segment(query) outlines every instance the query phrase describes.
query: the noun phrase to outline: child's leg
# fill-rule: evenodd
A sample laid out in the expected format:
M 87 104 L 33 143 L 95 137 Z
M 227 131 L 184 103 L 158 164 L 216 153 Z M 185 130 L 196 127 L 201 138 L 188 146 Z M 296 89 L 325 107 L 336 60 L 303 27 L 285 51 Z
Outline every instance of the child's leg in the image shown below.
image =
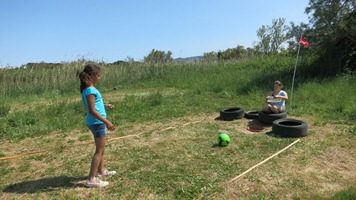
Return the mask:
M 99 165 L 97 169 L 97 172 L 102 173 L 104 170 L 104 154 L 103 152 L 102 158 Z
M 95 140 L 96 150 L 94 155 L 92 159 L 90 170 L 89 179 L 92 180 L 96 175 L 97 171 L 101 165 L 102 168 L 103 166 L 103 161 L 104 163 L 103 156 L 105 149 L 106 141 L 106 137 L 98 137 L 100 138 L 95 138 Z
M 272 106 L 268 104 L 264 104 L 262 108 L 263 111 L 265 112 L 269 112 L 271 107 Z
M 280 113 L 285 112 L 285 108 L 283 107 L 278 107 L 278 110 Z
M 277 114 L 275 113 L 279 113 L 277 106 L 271 106 L 270 110 L 274 113 Z

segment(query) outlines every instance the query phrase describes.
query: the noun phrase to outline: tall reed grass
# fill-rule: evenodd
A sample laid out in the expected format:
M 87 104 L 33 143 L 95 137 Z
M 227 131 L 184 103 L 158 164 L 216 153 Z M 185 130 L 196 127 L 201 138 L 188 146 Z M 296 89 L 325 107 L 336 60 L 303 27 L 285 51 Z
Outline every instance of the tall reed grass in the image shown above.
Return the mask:
M 262 58 L 230 62 L 229 61 L 212 63 L 173 63 L 167 64 L 127 63 L 114 65 L 102 64 L 102 77 L 97 86 L 102 93 L 107 93 L 123 90 L 150 90 L 154 89 L 156 93 L 144 97 L 136 96 L 126 96 L 123 101 L 113 101 L 119 109 L 111 114 L 118 123 L 125 121 L 143 121 L 177 117 L 202 112 L 215 112 L 225 106 L 242 106 L 246 109 L 260 109 L 267 92 L 272 90 L 272 84 L 274 80 L 281 80 L 285 86 L 284 90 L 290 95 L 295 61 L 295 57 L 279 56 L 271 56 Z M 80 101 L 73 101 L 74 98 L 80 99 L 78 74 L 89 61 L 84 60 L 80 62 L 63 63 L 61 67 L 28 69 L 21 68 L 0 70 L 0 99 L 2 103 L 0 107 L 0 121 L 2 125 L 0 132 L 0 136 L 7 137 L 14 135 L 18 138 L 29 136 L 30 129 L 36 129 L 36 134 L 45 134 L 55 131 L 65 131 L 76 128 L 84 117 L 85 113 Z M 354 75 L 341 75 L 334 77 L 310 77 L 304 74 L 312 62 L 312 58 L 301 58 L 298 66 L 293 97 L 293 107 L 291 111 L 287 102 L 287 111 L 294 115 L 315 115 L 324 116 L 328 119 L 347 120 L 356 121 L 356 93 L 352 92 L 356 81 Z M 185 93 L 179 94 L 163 95 L 163 91 L 170 87 Z M 26 110 L 22 105 L 27 105 Z M 130 113 L 130 117 L 124 113 Z
M 244 82 L 248 79 L 253 79 L 260 80 L 261 85 L 265 85 L 265 80 L 259 77 L 270 74 L 273 76 L 288 68 L 292 65 L 293 59 L 281 57 L 280 58 L 258 59 L 239 62 L 219 62 L 210 64 L 204 63 L 183 63 L 157 64 L 139 63 L 111 65 L 101 65 L 103 69 L 102 74 L 103 79 L 99 82 L 99 86 L 103 86 L 103 89 L 109 89 L 113 87 L 125 88 L 136 87 L 158 87 L 162 86 L 169 87 L 176 87 L 184 89 L 194 89 L 204 91 L 219 92 L 223 90 L 237 91 L 234 87 L 235 83 Z M 10 99 L 12 100 L 26 96 L 30 96 L 34 95 L 41 96 L 48 96 L 70 94 L 78 91 L 78 79 L 77 75 L 89 61 L 81 60 L 80 62 L 64 63 L 62 65 L 51 68 L 38 68 L 30 69 L 28 68 L 0 69 L 0 92 L 2 100 Z

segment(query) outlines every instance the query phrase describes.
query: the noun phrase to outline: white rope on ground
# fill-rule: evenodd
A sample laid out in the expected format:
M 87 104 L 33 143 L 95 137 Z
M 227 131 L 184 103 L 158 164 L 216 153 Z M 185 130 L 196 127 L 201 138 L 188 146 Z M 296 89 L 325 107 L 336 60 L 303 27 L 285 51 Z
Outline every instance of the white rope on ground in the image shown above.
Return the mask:
M 286 147 L 269 157 L 257 164 L 253 166 L 241 174 L 235 177 L 229 181 L 229 183 L 234 181 L 243 176 L 254 169 L 260 165 L 261 165 L 269 160 L 274 157 L 281 153 L 295 144 L 301 140 L 299 139 L 297 139 L 297 140 L 290 144 Z
M 1 161 L 18 158 L 21 157 L 30 155 L 44 153 L 52 150 L 54 149 L 49 149 L 47 150 L 42 150 L 30 152 L 24 154 L 20 154 L 11 156 L 1 157 L 0 160 Z M 139 133 L 141 134 L 137 134 L 124 136 L 113 138 L 108 139 L 107 142 L 109 142 L 113 141 L 127 138 L 132 137 L 137 137 L 145 133 Z M 164 129 L 157 131 L 159 132 L 163 132 L 172 129 L 177 128 L 175 127 L 169 127 Z M 202 121 L 197 121 L 184 124 L 182 125 L 185 126 L 190 124 L 194 124 L 203 121 L 201 120 Z M 79 144 L 82 145 L 92 144 L 94 142 L 87 142 L 89 143 Z

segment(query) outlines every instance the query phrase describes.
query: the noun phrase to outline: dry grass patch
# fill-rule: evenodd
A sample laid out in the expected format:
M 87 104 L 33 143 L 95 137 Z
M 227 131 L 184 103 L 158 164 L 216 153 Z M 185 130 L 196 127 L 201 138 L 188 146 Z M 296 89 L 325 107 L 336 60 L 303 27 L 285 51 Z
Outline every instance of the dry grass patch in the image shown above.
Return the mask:
M 117 132 L 111 132 L 108 136 L 108 140 L 127 135 L 137 135 L 132 137 L 109 141 L 106 150 L 106 159 L 108 168 L 118 170 L 117 176 L 107 179 L 111 182 L 108 187 L 100 189 L 85 189 L 83 184 L 89 169 L 91 157 L 94 149 L 91 136 L 85 140 L 78 139 L 91 133 L 87 131 L 74 130 L 64 135 L 56 134 L 35 138 L 29 138 L 17 143 L 4 142 L 0 149 L 7 155 L 40 149 L 52 149 L 45 153 L 0 162 L 1 171 L 0 182 L 0 198 L 6 199 L 21 198 L 56 199 L 73 198 L 86 199 L 101 194 L 101 198 L 114 199 L 189 199 L 193 198 L 212 199 L 257 199 L 261 198 L 274 199 L 306 199 L 332 196 L 336 192 L 356 184 L 356 176 L 355 150 L 349 143 L 346 127 L 329 124 L 319 126 L 314 124 L 312 119 L 306 119 L 309 125 L 309 135 L 291 148 L 232 183 L 228 181 L 291 143 L 296 139 L 276 138 L 269 134 L 271 127 L 266 125 L 264 132 L 254 133 L 246 130 L 247 125 L 252 124 L 250 120 L 243 119 L 230 122 L 214 120 L 219 116 L 213 115 L 185 116 L 178 119 L 155 122 L 125 124 L 119 127 Z M 216 148 L 218 132 L 223 131 L 230 134 L 232 141 L 227 148 Z M 335 141 L 335 135 L 340 139 Z

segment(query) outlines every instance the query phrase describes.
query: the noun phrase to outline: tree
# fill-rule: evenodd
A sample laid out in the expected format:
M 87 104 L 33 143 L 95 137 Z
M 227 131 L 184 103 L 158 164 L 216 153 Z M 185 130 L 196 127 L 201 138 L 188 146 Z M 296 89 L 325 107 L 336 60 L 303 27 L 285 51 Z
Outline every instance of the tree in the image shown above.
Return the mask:
M 286 42 L 287 36 L 288 27 L 289 26 L 285 25 L 285 18 L 280 18 L 276 20 L 273 20 L 272 23 L 272 27 L 270 27 L 271 37 L 271 51 L 272 53 L 276 53 L 280 50 L 282 43 Z
M 270 48 L 271 36 L 268 32 L 268 26 L 267 28 L 264 24 L 262 27 L 258 29 L 257 34 L 257 35 L 260 40 L 257 44 L 255 48 L 258 50 L 256 51 L 263 52 L 265 54 L 271 53 L 270 52 Z
M 255 47 L 258 51 L 262 52 L 265 54 L 271 54 L 278 53 L 282 46 L 281 46 L 287 39 L 288 26 L 286 25 L 285 24 L 285 18 L 279 18 L 277 19 L 273 19 L 272 22 L 272 26 L 264 25 L 260 28 L 258 29 L 257 34 L 257 35 L 260 40 Z
M 150 53 L 146 56 L 144 58 L 144 62 L 153 63 L 169 63 L 173 61 L 172 54 L 171 50 L 166 53 L 164 51 L 160 51 L 153 49 L 152 49 Z
M 310 15 L 309 19 L 311 24 L 311 30 L 309 35 L 309 39 L 312 43 L 320 57 L 319 61 L 326 67 L 325 71 L 329 71 L 332 73 L 339 73 L 348 70 L 356 71 L 356 13 L 356 0 L 310 0 L 309 5 L 306 9 L 306 13 Z
M 203 61 L 210 63 L 213 62 L 217 61 L 217 53 L 213 51 L 212 52 L 208 52 L 203 54 Z
M 290 25 L 289 30 L 287 34 L 287 41 L 288 45 L 287 52 L 292 52 L 294 53 L 297 49 L 299 45 L 299 41 L 301 37 L 302 36 L 308 40 L 310 43 L 308 35 L 310 35 L 310 29 L 309 24 L 303 23 L 303 22 L 298 25 L 297 25 L 293 22 L 291 22 Z
M 217 57 L 220 61 L 221 60 L 238 59 L 243 57 L 245 55 L 246 51 L 244 47 L 245 46 L 238 45 L 237 47 L 233 48 L 228 48 L 227 50 L 218 52 Z
M 130 63 L 134 63 L 135 62 L 134 58 L 133 58 L 129 56 L 127 56 L 125 60 L 126 62 Z

